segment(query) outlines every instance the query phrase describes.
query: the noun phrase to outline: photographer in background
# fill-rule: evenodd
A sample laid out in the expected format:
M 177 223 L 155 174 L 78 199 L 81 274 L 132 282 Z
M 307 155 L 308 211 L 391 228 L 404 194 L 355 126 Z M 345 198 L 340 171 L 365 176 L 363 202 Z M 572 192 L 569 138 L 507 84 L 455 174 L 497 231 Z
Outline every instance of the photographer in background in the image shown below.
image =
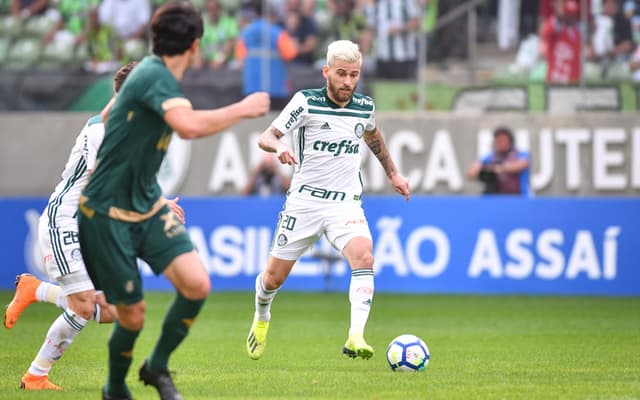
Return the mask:
M 499 127 L 494 130 L 493 151 L 481 159 L 474 162 L 467 170 L 467 176 L 471 179 L 477 179 L 485 184 L 484 194 L 511 194 L 529 196 L 529 168 L 530 160 L 527 152 L 517 150 L 514 145 L 514 136 L 510 129 L 506 127 Z
M 243 195 L 253 195 L 266 196 L 286 193 L 290 184 L 290 178 L 282 173 L 274 155 L 270 153 L 264 153 L 258 165 L 252 170 L 247 183 L 242 192 Z

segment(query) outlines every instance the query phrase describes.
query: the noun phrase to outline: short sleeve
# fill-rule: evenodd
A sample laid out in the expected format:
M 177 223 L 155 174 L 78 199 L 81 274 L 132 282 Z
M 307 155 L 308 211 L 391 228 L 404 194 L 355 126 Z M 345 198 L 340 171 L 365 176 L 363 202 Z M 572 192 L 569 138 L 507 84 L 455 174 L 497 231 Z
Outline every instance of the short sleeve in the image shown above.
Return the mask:
M 190 101 L 185 96 L 181 90 L 177 81 L 167 70 L 165 74 L 157 74 L 142 97 L 142 101 L 150 108 L 158 114 L 163 116 L 165 112 L 174 107 L 180 106 L 192 108 Z
M 100 123 L 91 124 L 86 127 L 86 145 L 84 148 L 84 155 L 87 165 L 87 170 L 93 170 L 95 167 L 97 156 L 98 151 L 103 141 L 104 137 L 104 125 L 101 121 Z
M 308 112 L 308 108 L 306 98 L 302 92 L 297 92 L 278 116 L 272 123 L 271 125 L 282 133 L 286 134 L 293 131 L 304 124 Z
M 366 124 L 365 131 L 371 131 L 375 130 L 376 126 L 375 113 L 376 111 L 375 104 L 372 99 L 370 99 L 373 105 L 369 118 L 367 120 Z

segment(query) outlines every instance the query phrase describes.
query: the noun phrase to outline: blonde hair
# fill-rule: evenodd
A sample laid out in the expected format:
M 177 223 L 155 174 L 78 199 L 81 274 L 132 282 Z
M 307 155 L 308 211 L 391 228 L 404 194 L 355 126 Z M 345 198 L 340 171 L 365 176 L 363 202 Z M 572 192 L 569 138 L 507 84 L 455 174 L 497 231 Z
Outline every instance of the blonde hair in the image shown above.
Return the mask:
M 338 60 L 350 63 L 358 62 L 362 66 L 362 56 L 358 44 L 352 42 L 348 40 L 338 40 L 328 44 L 327 55 L 327 65 L 331 66 Z

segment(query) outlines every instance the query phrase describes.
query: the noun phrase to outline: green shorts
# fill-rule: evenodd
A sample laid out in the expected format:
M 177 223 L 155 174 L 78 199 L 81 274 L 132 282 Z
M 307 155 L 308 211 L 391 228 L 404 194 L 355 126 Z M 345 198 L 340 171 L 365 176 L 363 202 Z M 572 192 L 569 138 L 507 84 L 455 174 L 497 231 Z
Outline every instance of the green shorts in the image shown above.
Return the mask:
M 95 212 L 91 218 L 81 212 L 78 214 L 80 246 L 87 269 L 96 289 L 104 291 L 107 301 L 112 304 L 135 304 L 143 299 L 142 283 L 137 264 L 137 257 L 147 262 L 156 275 L 160 275 L 177 256 L 192 251 L 194 247 L 183 225 L 165 204 L 157 213 L 144 221 L 133 223 L 116 220 Z

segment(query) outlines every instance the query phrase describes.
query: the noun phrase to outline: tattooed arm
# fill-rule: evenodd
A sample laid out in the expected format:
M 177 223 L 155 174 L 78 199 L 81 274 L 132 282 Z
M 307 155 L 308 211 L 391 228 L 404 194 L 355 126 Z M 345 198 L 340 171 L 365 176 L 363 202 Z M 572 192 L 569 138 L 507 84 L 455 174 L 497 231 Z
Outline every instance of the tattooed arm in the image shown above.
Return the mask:
M 364 137 L 364 141 L 379 161 L 383 168 L 388 178 L 390 178 L 398 173 L 396 166 L 391 158 L 381 133 L 377 127 L 375 130 L 365 132 Z
M 380 131 L 377 127 L 375 130 L 365 132 L 364 137 L 364 141 L 381 164 L 395 191 L 404 196 L 407 201 L 409 200 L 410 191 L 409 190 L 409 183 L 408 179 L 401 175 L 399 173 L 390 155 Z
M 259 137 L 258 145 L 264 151 L 276 153 L 277 157 L 282 164 L 287 164 L 292 165 L 298 163 L 294 153 L 288 145 L 280 141 L 284 134 L 272 126 L 269 126 Z

